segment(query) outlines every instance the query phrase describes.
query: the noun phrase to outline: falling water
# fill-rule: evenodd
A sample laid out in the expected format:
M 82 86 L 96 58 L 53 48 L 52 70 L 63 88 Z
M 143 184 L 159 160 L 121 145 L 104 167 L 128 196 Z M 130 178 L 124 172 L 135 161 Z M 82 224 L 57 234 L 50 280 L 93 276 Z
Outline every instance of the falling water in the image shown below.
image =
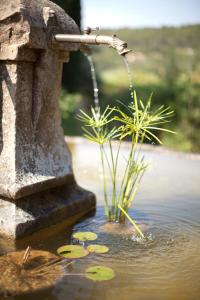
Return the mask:
M 94 101 L 95 111 L 98 112 L 99 112 L 100 107 L 99 98 L 99 91 L 97 83 L 96 74 L 96 73 L 93 60 L 91 55 L 85 54 L 85 55 L 87 58 L 90 66 L 92 79 L 93 85 Z M 129 83 L 129 88 L 132 101 L 133 101 L 134 96 L 133 95 L 133 84 L 131 72 L 130 68 L 126 55 L 123 56 L 124 63 L 126 67 L 128 75 Z
M 90 65 L 92 79 L 93 85 L 94 100 L 94 104 L 96 113 L 99 112 L 100 107 L 99 98 L 99 91 L 97 83 L 96 74 L 96 73 L 93 60 L 91 55 L 86 54 L 86 56 Z
M 123 58 L 127 71 L 128 75 L 129 83 L 129 88 L 132 101 L 133 101 L 134 98 L 133 93 L 133 82 L 130 68 L 126 55 L 124 55 Z

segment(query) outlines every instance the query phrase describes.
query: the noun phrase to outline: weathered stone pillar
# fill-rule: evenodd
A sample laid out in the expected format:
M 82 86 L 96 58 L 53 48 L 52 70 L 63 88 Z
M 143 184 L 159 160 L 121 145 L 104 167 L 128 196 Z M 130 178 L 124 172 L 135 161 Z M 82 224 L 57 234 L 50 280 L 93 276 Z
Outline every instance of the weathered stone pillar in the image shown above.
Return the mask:
M 79 44 L 53 44 L 52 39 L 53 34 L 60 33 L 78 33 L 79 29 L 73 20 L 57 5 L 47 0 L 2 0 L 0 8 L 0 198 L 0 231 L 15 237 L 24 235 L 38 228 L 46 226 L 52 223 L 50 217 L 54 214 L 54 222 L 57 222 L 56 211 L 59 211 L 59 220 L 65 218 L 68 204 L 76 193 L 77 189 L 72 170 L 70 153 L 65 143 L 61 122 L 58 100 L 60 91 L 63 62 L 69 61 L 69 51 L 78 50 Z M 80 203 L 87 203 L 86 212 L 94 203 L 94 198 L 92 194 L 79 189 Z M 85 211 L 77 208 L 77 212 Z M 54 192 L 49 192 L 54 187 Z M 58 193 L 62 190 L 62 196 Z M 50 199 L 46 199 L 47 193 Z M 62 198 L 62 204 L 58 202 Z M 90 201 L 86 201 L 89 196 Z M 61 186 L 63 188 L 55 188 Z M 62 209 L 65 213 L 61 213 Z

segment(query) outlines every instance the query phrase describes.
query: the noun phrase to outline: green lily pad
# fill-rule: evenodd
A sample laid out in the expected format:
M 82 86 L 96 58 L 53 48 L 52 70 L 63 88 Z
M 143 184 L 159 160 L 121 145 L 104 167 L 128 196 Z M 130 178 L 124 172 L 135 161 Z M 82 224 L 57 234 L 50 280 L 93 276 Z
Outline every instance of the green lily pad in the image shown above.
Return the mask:
M 107 253 L 109 250 L 109 248 L 103 245 L 93 244 L 95 245 L 89 245 L 87 248 L 87 249 L 89 252 L 98 253 Z
M 92 241 L 97 239 L 97 234 L 96 234 L 93 232 L 78 232 L 74 234 L 73 233 L 73 237 L 79 240 L 80 241 L 84 242 L 87 241 Z
M 111 268 L 102 266 L 95 266 L 87 268 L 85 272 L 86 272 L 86 277 L 94 281 L 104 281 L 113 279 L 115 277 L 115 273 L 114 272 Z
M 57 249 L 57 253 L 62 256 L 66 258 L 72 259 L 84 257 L 88 255 L 90 253 L 83 247 L 79 245 L 64 245 L 66 246 L 62 246 Z

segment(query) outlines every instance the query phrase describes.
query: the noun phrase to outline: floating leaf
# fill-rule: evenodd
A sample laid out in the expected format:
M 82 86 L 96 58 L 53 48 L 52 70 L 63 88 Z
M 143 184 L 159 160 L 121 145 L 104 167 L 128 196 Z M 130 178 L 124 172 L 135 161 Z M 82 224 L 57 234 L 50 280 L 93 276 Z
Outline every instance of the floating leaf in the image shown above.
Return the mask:
M 111 268 L 102 266 L 94 266 L 86 269 L 86 277 L 89 279 L 96 281 L 101 281 L 110 280 L 115 277 L 115 273 L 114 272 Z
M 74 234 L 73 233 L 73 237 L 79 240 L 80 241 L 84 242 L 87 241 L 92 241 L 97 239 L 97 234 L 96 234 L 93 232 L 78 232 Z
M 66 246 L 62 246 L 57 249 L 57 253 L 62 256 L 66 258 L 74 259 L 76 258 L 80 258 L 88 255 L 90 253 L 83 247 L 79 245 L 64 245 Z
M 99 245 L 95 244 L 93 245 L 89 245 L 87 248 L 87 249 L 89 252 L 100 253 L 105 253 L 109 251 L 109 248 L 103 245 Z

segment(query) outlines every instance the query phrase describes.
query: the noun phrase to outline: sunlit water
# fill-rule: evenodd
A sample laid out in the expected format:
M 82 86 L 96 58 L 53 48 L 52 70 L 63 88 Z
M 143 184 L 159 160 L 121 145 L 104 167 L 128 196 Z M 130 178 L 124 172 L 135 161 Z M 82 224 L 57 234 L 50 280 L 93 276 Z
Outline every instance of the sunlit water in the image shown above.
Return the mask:
M 97 212 L 72 228 L 66 228 L 55 235 L 41 237 L 29 242 L 33 248 L 46 250 L 56 253 L 56 248 L 69 242 L 71 233 L 78 230 L 87 231 L 95 231 L 98 235 L 98 243 L 106 245 L 110 248 L 110 252 L 102 255 L 92 255 L 76 261 L 73 267 L 72 273 L 83 273 L 86 267 L 94 265 L 105 265 L 114 269 L 116 276 L 113 280 L 106 282 L 93 282 L 81 276 L 69 276 L 62 279 L 51 289 L 33 294 L 7 298 L 11 299 L 30 300 L 36 299 L 63 300 L 67 299 L 74 300 L 132 300 L 137 299 L 168 300 L 179 299 L 196 300 L 200 299 L 200 204 L 200 156 L 191 156 L 160 150 L 154 147 L 145 147 L 143 151 L 147 160 L 151 162 L 151 166 L 144 176 L 143 181 L 130 214 L 140 223 L 145 224 L 147 229 L 145 233 L 149 238 L 145 243 L 132 237 L 103 232 L 101 228 L 105 221 L 104 217 L 101 172 L 99 166 L 98 147 L 83 140 L 77 140 L 69 145 L 73 154 L 73 162 L 74 170 L 78 183 L 82 186 L 94 192 L 97 196 Z M 8 241 L 7 246 L 8 250 L 25 248 L 28 242 L 20 241 L 15 245 Z M 123 155 L 120 161 L 120 169 L 123 170 L 124 160 L 129 147 L 129 143 L 123 143 Z M 5 251 L 5 241 L 0 241 L 1 252 Z
M 95 67 L 94 64 L 92 57 L 92 56 L 87 54 L 86 56 L 88 60 L 90 67 L 92 80 L 93 86 L 94 105 L 96 113 L 97 112 L 99 112 L 100 105 L 99 100 L 99 91 L 97 82 L 96 73 Z
M 134 100 L 133 89 L 133 84 L 132 75 L 129 64 L 128 60 L 126 55 L 124 55 L 123 57 L 122 55 L 124 63 L 127 71 L 129 83 L 129 88 L 130 94 L 132 101 Z

